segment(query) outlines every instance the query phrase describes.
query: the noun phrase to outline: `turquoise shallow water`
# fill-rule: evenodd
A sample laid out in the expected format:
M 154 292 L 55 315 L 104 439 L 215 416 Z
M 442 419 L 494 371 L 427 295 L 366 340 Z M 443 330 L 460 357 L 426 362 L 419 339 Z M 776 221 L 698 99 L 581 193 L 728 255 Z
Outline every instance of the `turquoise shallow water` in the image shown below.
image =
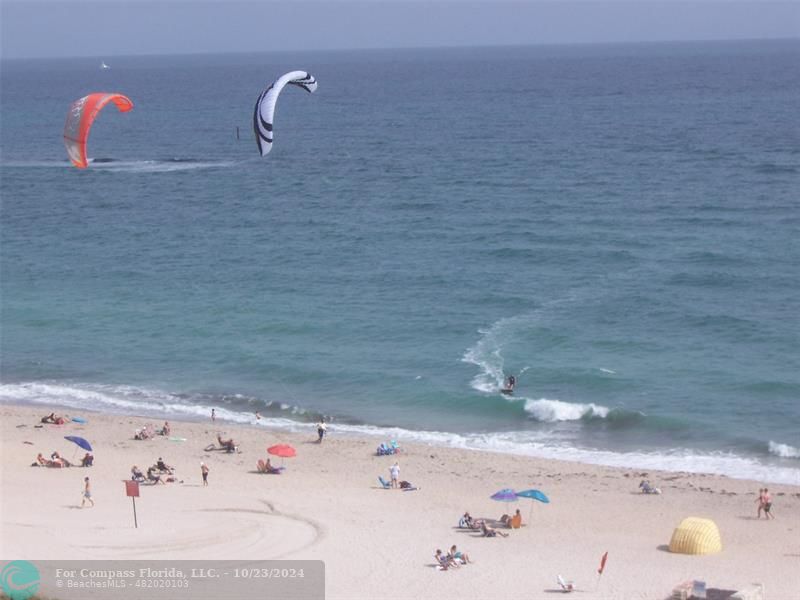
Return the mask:
M 101 72 L 99 60 L 7 61 L 2 64 L 1 400 L 187 416 L 206 415 L 213 405 L 230 420 L 250 421 L 255 409 L 284 427 L 299 427 L 323 413 L 333 420 L 332 432 L 358 432 L 604 463 L 718 472 L 773 481 L 800 483 L 800 326 L 798 316 L 800 134 L 795 105 L 800 92 L 800 41 L 128 58 L 102 57 L 112 68 Z M 69 102 L 91 91 L 121 91 L 136 104 L 131 113 L 102 112 L 92 132 L 88 154 L 98 160 L 85 172 L 69 167 L 60 136 Z M 291 69 L 308 69 L 321 83 L 316 95 L 288 88 L 277 103 L 274 151 L 261 160 L 251 130 L 253 103 L 270 80 Z M 498 392 L 505 372 L 518 375 L 517 394 L 509 399 Z

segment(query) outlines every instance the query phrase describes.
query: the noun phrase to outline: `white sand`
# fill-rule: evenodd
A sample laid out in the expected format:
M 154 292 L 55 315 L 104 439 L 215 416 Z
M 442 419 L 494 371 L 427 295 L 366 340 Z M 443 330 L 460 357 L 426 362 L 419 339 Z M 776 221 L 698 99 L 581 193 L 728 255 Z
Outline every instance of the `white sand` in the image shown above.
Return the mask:
M 318 559 L 326 562 L 327 598 L 553 598 L 558 573 L 575 581 L 584 598 L 666 598 L 678 582 L 703 578 L 710 587 L 737 589 L 761 581 L 770 600 L 800 598 L 800 487 L 772 486 L 775 521 L 756 520 L 756 494 L 762 483 L 708 475 L 650 472 L 646 477 L 665 492 L 660 496 L 637 493 L 641 472 L 498 454 L 401 443 L 401 477 L 422 488 L 411 492 L 380 489 L 376 475 L 387 477 L 395 457 L 374 455 L 378 439 L 338 437 L 334 425 L 326 442 L 317 445 L 314 428 L 306 436 L 224 423 L 172 422 L 172 435 L 187 438 L 186 442 L 132 440 L 134 430 L 153 420 L 140 417 L 87 413 L 88 425 L 33 427 L 49 409 L 3 405 L 0 474 L 0 555 L 8 559 Z M 474 516 L 496 518 L 518 506 L 494 502 L 488 497 L 503 487 L 538 488 L 550 496 L 550 504 L 535 503 L 519 502 L 526 526 L 504 538 L 482 538 L 476 533 L 455 528 L 465 509 Z M 665 550 L 674 528 L 686 516 L 710 517 L 720 527 L 724 548 L 720 554 L 705 556 L 674 555 Z M 137 504 L 139 528 L 134 530 L 131 503 L 122 485 L 134 463 L 144 470 L 160 457 L 177 468 L 178 483 L 142 488 Z M 39 451 L 48 457 L 54 449 L 71 459 L 74 448 L 64 435 L 85 436 L 94 447 L 95 467 L 58 469 L 29 467 Z M 298 457 L 285 460 L 286 473 L 276 476 L 255 473 L 256 462 L 274 443 L 291 443 Z M 455 543 L 472 557 L 474 564 L 444 573 L 433 568 L 433 553 Z M 241 444 L 242 454 L 202 451 L 222 430 Z M 79 509 L 83 477 L 91 476 L 96 507 Z M 210 465 L 209 487 L 201 486 L 200 460 Z M 596 571 L 603 551 L 610 555 L 599 586 Z

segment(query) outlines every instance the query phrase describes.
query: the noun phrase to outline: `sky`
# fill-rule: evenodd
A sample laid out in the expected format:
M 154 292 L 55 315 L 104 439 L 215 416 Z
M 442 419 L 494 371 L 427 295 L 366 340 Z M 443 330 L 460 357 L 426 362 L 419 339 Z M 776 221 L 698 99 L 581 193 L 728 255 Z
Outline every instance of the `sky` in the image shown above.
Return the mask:
M 431 0 L 265 0 L 204 2 L 192 0 L 105 0 L 87 3 L 74 0 L 0 0 L 0 50 L 3 58 L 94 57 L 134 55 L 315 50 L 334 49 L 518 45 L 699 40 L 800 38 L 800 0 L 709 0 L 690 2 L 679 0 L 557 0 L 553 1 Z

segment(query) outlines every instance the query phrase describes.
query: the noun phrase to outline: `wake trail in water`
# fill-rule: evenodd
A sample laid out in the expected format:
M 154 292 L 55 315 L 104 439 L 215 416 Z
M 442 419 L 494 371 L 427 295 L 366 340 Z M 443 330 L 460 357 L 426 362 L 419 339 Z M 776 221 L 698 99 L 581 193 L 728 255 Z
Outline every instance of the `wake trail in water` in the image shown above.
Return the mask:
M 152 173 L 228 168 L 236 166 L 240 162 L 231 160 L 206 160 L 190 158 L 178 158 L 134 160 L 99 157 L 89 159 L 90 166 L 88 170 L 103 172 Z M 0 167 L 18 169 L 75 169 L 69 161 L 51 160 L 49 161 L 4 161 L 0 163 Z

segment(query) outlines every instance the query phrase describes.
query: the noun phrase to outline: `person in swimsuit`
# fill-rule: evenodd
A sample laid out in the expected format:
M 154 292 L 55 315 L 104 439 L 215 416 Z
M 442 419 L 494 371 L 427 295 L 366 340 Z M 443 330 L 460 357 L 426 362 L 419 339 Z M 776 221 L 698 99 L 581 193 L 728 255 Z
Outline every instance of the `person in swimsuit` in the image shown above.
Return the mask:
M 772 506 L 771 497 L 769 493 L 767 488 L 764 488 L 763 493 L 763 508 L 765 516 L 768 520 L 775 518 L 771 511 Z
M 457 563 L 466 564 L 470 562 L 468 555 L 457 550 L 455 543 L 451 548 L 448 557 Z
M 92 498 L 91 492 L 90 481 L 89 477 L 85 477 L 84 480 L 85 484 L 83 493 L 83 497 L 81 503 L 81 508 L 83 508 L 87 500 L 93 508 L 94 502 Z
M 203 485 L 206 486 L 208 485 L 208 480 L 209 468 L 205 463 L 201 462 L 201 472 L 203 481 Z

